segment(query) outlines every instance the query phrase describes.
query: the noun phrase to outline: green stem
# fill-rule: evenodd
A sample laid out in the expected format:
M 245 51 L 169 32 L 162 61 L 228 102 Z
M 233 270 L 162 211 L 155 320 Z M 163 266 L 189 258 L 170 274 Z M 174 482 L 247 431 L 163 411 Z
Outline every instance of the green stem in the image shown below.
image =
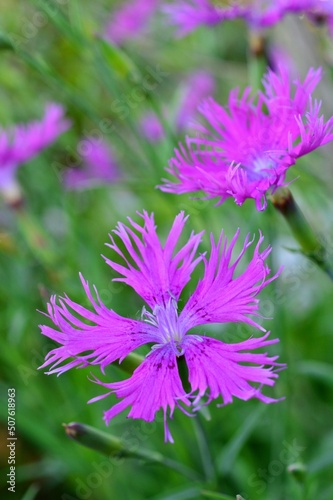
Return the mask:
M 333 280 L 333 271 L 332 267 L 327 261 L 326 250 L 309 224 L 295 201 L 289 189 L 285 188 L 280 188 L 271 196 L 271 200 L 274 206 L 283 216 L 287 222 L 295 238 L 300 245 L 302 253 L 316 264 Z
M 249 43 L 248 66 L 248 77 L 253 94 L 262 88 L 262 78 L 266 71 L 267 65 L 266 52 L 265 48 L 266 42 L 264 37 L 256 32 L 251 31 L 249 34 Z
M 123 361 L 119 364 L 115 362 L 113 365 L 122 370 L 128 373 L 132 374 L 134 370 L 140 366 L 144 360 L 145 359 L 141 356 L 135 353 L 129 353 Z
M 198 414 L 196 418 L 192 419 L 194 426 L 196 436 L 205 477 L 206 481 L 212 486 L 216 484 L 216 472 L 213 460 L 211 454 L 207 438 L 204 427 L 203 427 L 200 414 Z
M 56 250 L 54 243 L 52 240 L 40 224 L 38 220 L 34 218 L 32 214 L 27 212 L 24 208 L 20 207 L 15 212 L 18 226 L 28 246 L 33 253 L 36 259 L 47 269 L 53 268 L 53 267 L 59 260 L 59 255 Z
M 38 54 L 31 55 L 31 53 L 21 48 L 16 44 L 13 43 L 9 37 L 0 32 L 0 49 L 11 50 L 30 68 L 34 71 L 42 78 L 43 82 L 51 86 L 62 95 L 63 95 L 65 100 L 79 109 L 89 117 L 94 123 L 98 123 L 98 118 L 93 103 L 87 101 L 86 95 L 84 97 L 79 89 L 62 78 L 60 74 L 56 73 L 52 67 Z M 81 39 L 78 41 L 83 43 Z
M 63 424 L 67 435 L 80 444 L 87 447 L 95 450 L 109 457 L 109 459 L 117 459 L 119 464 L 120 460 L 126 458 L 131 458 L 143 460 L 146 462 L 162 465 L 178 472 L 192 481 L 198 482 L 201 479 L 196 472 L 184 465 L 166 457 L 158 452 L 147 450 L 141 447 L 131 447 L 127 446 L 125 441 L 110 434 L 105 433 L 85 424 L 77 423 L 71 423 L 69 424 Z

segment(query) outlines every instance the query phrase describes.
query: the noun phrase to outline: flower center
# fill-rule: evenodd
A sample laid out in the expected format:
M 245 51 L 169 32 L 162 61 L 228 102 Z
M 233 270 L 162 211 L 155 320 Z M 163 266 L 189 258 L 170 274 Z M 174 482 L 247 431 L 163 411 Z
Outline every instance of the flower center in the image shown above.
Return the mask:
M 176 355 L 177 356 L 181 356 L 184 352 L 182 344 L 186 331 L 180 326 L 177 308 L 177 302 L 171 298 L 165 306 L 156 305 L 152 313 L 149 312 L 144 308 L 142 312 L 142 316 L 144 321 L 149 323 L 156 327 L 158 331 L 158 336 L 160 339 L 160 343 L 154 347 L 158 347 L 161 345 L 170 344 Z
M 267 177 L 274 169 L 276 163 L 273 159 L 266 156 L 255 156 L 250 161 L 250 166 L 246 166 L 242 165 L 242 168 L 246 171 L 248 179 L 251 181 L 259 181 Z

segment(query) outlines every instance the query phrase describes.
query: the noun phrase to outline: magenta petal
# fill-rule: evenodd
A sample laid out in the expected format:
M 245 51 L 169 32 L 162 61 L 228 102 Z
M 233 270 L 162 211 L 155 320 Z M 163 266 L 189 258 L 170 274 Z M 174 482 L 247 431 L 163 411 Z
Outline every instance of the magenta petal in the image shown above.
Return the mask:
M 134 419 L 142 419 L 149 422 L 153 421 L 158 410 L 162 408 L 166 419 L 168 407 L 171 418 L 179 399 L 184 404 L 188 406 L 191 404 L 186 397 L 179 375 L 175 354 L 167 343 L 162 347 L 157 348 L 150 353 L 139 367 L 135 370 L 130 378 L 121 382 L 107 384 L 97 381 L 101 385 L 109 389 L 119 398 L 123 398 L 123 400 L 104 413 L 104 418 L 107 424 L 113 418 L 127 407 L 131 406 L 128 416 Z M 173 441 L 166 425 L 166 440 Z
M 203 397 L 207 396 L 207 404 L 221 395 L 224 404 L 232 403 L 234 397 L 244 400 L 248 400 L 254 397 L 268 403 L 276 401 L 261 394 L 261 387 L 265 385 L 273 386 L 278 375 L 272 368 L 276 367 L 280 369 L 285 366 L 276 362 L 277 356 L 269 357 L 267 353 L 261 354 L 241 351 L 251 351 L 278 342 L 277 339 L 267 340 L 268 333 L 264 336 L 257 339 L 252 338 L 246 341 L 235 344 L 225 344 L 218 340 L 206 337 L 186 337 L 185 357 L 189 372 L 189 379 L 192 391 L 197 393 L 194 405 Z M 258 386 L 252 386 L 254 382 Z
M 232 261 L 232 253 L 240 232 L 238 231 L 228 246 L 228 239 L 222 233 L 216 245 L 211 235 L 212 250 L 209 259 L 204 258 L 205 270 L 203 279 L 199 281 L 197 288 L 189 299 L 180 316 L 180 324 L 188 330 L 195 326 L 208 323 L 233 322 L 244 322 L 254 326 L 264 331 L 261 326 L 248 316 L 258 316 L 259 301 L 256 297 L 262 289 L 278 276 L 278 273 L 269 279 L 270 270 L 264 262 L 272 250 L 269 245 L 264 251 L 259 250 L 264 238 L 261 234 L 258 242 L 254 249 L 253 257 L 242 274 L 236 277 L 234 275 L 238 264 L 253 241 L 249 241 L 249 234 L 245 240 L 242 250 L 236 259 Z
M 105 306 L 99 298 L 96 289 L 97 303 L 93 298 L 87 283 L 81 278 L 88 299 L 94 309 L 94 313 L 65 297 L 57 305 L 55 297 L 51 297 L 51 302 L 48 307 L 48 316 L 53 322 L 57 329 L 41 325 L 42 334 L 63 345 L 52 350 L 46 356 L 44 364 L 40 368 L 52 365 L 48 373 L 56 373 L 60 374 L 74 367 L 82 367 L 92 364 L 100 364 L 102 371 L 109 364 L 119 359 L 120 361 L 128 354 L 141 345 L 159 340 L 154 327 L 144 322 L 123 318 Z M 71 358 L 75 358 L 66 364 L 61 364 Z M 87 321 L 93 323 L 93 325 L 87 324 Z
M 124 254 L 111 235 L 111 244 L 106 245 L 118 253 L 125 263 L 119 264 L 112 260 L 105 258 L 106 262 L 116 271 L 125 277 L 116 279 L 113 281 L 122 281 L 133 288 L 152 308 L 156 305 L 168 303 L 171 296 L 178 299 L 182 290 L 189 280 L 193 270 L 202 259 L 201 256 L 194 258 L 203 233 L 196 234 L 192 233 L 187 243 L 176 252 L 176 247 L 188 217 L 184 217 L 184 212 L 180 213 L 175 219 L 163 248 L 157 235 L 154 220 L 154 215 L 144 212 L 141 216 L 145 223 L 143 227 L 128 218 L 131 225 L 136 232 L 123 224 L 119 223 L 117 229 L 112 232 L 120 238 L 128 253 L 128 256 Z

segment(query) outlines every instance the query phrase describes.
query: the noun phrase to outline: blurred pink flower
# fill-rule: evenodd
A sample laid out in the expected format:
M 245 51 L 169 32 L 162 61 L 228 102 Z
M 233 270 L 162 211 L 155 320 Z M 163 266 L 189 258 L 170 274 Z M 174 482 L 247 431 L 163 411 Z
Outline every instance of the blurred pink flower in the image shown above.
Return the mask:
M 157 8 L 159 0 L 131 0 L 131 1 L 120 4 L 118 9 L 111 13 L 110 18 L 106 26 L 104 33 L 104 38 L 113 44 L 120 45 L 140 34 L 146 27 Z
M 104 184 L 106 182 L 111 184 L 119 180 L 119 169 L 113 152 L 107 143 L 100 139 L 96 139 L 92 137 L 88 137 L 80 142 L 78 146 L 78 151 L 82 159 L 82 165 L 68 169 L 64 174 L 64 180 L 65 186 L 69 189 L 85 189 Z
M 20 164 L 27 162 L 56 140 L 58 136 L 67 130 L 70 126 L 70 121 L 64 118 L 64 110 L 60 104 L 50 103 L 45 108 L 44 116 L 41 121 L 34 121 L 27 124 L 20 124 L 6 130 L 0 129 L 0 190 L 7 199 L 16 197 L 19 190 L 16 179 L 16 172 Z
M 139 123 L 140 132 L 149 142 L 154 143 L 161 141 L 165 136 L 164 129 L 162 124 L 158 116 L 154 112 L 150 111 L 145 113 L 142 117 Z
M 211 98 L 203 102 L 199 107 L 199 111 L 208 122 L 209 126 L 197 125 L 197 137 L 187 137 L 185 146 L 181 144 L 171 161 L 167 171 L 175 176 L 178 182 L 165 181 L 165 185 L 159 186 L 163 191 L 178 194 L 203 190 L 210 198 L 218 196 L 220 204 L 231 196 L 239 206 L 248 198 L 254 198 L 258 210 L 265 210 L 267 203 L 267 194 L 272 193 L 280 186 L 288 185 L 285 177 L 288 169 L 295 164 L 297 159 L 332 140 L 333 116 L 325 124 L 324 117 L 320 114 L 321 102 L 313 101 L 311 94 L 321 78 L 321 70 L 310 69 L 303 83 L 298 80 L 292 82 L 286 68 L 281 67 L 279 73 L 268 71 L 263 80 L 264 92 L 258 92 L 257 103 L 251 95 L 248 87 L 240 97 L 238 89 L 232 90 L 229 96 L 228 106 L 224 108 Z

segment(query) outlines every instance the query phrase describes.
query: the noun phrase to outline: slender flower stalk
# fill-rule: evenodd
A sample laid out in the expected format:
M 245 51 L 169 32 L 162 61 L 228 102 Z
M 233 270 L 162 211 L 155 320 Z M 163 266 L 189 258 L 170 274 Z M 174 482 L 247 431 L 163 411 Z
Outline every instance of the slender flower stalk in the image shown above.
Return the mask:
M 333 116 L 326 123 L 321 113 L 321 103 L 312 99 L 312 92 L 321 78 L 321 69 L 310 69 L 304 81 L 297 80 L 291 81 L 287 68 L 280 67 L 278 74 L 269 70 L 263 78 L 264 92 L 258 90 L 256 102 L 248 87 L 241 96 L 236 88 L 230 93 L 227 107 L 223 107 L 211 98 L 203 101 L 198 109 L 209 125 L 197 125 L 197 137 L 187 137 L 185 146 L 181 143 L 169 165 L 168 172 L 175 176 L 179 183 L 166 180 L 159 188 L 166 192 L 179 194 L 203 190 L 209 198 L 217 197 L 219 205 L 232 196 L 238 205 L 242 205 L 246 199 L 254 199 L 258 210 L 264 210 L 267 205 L 267 196 L 274 193 L 276 189 L 289 184 L 286 178 L 287 170 L 296 163 L 297 159 L 324 145 L 333 139 Z
M 55 296 L 51 298 L 47 315 L 55 326 L 41 325 L 42 334 L 61 344 L 49 352 L 41 368 L 49 367 L 48 373 L 61 374 L 72 368 L 99 365 L 103 374 L 106 367 L 117 360 L 121 363 L 129 353 L 144 345 L 150 345 L 150 352 L 129 378 L 119 382 L 103 382 L 94 376 L 93 381 L 107 389 L 108 393 L 95 397 L 91 403 L 112 394 L 121 400 L 104 413 L 104 419 L 107 424 L 119 413 L 130 407 L 128 417 L 152 422 L 158 410 L 163 409 L 165 426 L 165 440 L 173 442 L 167 421 L 167 412 L 171 418 L 176 407 L 188 415 L 194 415 L 201 408 L 220 397 L 222 405 L 232 403 L 234 397 L 244 400 L 256 398 L 265 403 L 277 401 L 261 393 L 264 386 L 273 386 L 280 370 L 284 365 L 277 363 L 277 356 L 252 352 L 276 343 L 278 339 L 268 339 L 269 333 L 255 320 L 260 316 L 258 295 L 279 273 L 269 277 L 271 272 L 265 262 L 271 251 L 270 247 L 260 250 L 264 239 L 261 234 L 247 265 L 236 275 L 236 269 L 253 243 L 247 235 L 240 254 L 231 258 L 239 236 L 239 230 L 229 243 L 223 232 L 216 242 L 211 234 L 210 240 L 211 250 L 209 256 L 196 253 L 204 233 L 192 233 L 184 246 L 177 246 L 187 218 L 182 211 L 175 219 L 164 246 L 159 242 L 153 215 L 146 212 L 140 215 L 144 222 L 143 227 L 129 218 L 129 227 L 119 222 L 108 245 L 117 255 L 117 260 L 105 259 L 107 264 L 121 276 L 114 280 L 123 282 L 134 289 L 146 303 L 138 320 L 122 317 L 102 303 L 95 288 L 95 299 L 83 276 L 81 279 L 86 295 L 93 308 L 93 312 L 74 302 L 66 296 L 57 301 Z M 227 344 L 217 339 L 190 331 L 207 323 L 247 323 L 265 333 L 259 338 L 252 337 L 242 342 Z M 204 266 L 204 275 L 187 301 L 181 295 L 194 270 L 200 263 Z M 189 391 L 184 389 L 178 365 L 181 361 L 187 364 Z M 185 304 L 180 312 L 179 304 Z
M 288 188 L 280 188 L 270 197 L 273 205 L 283 216 L 287 222 L 293 234 L 300 245 L 302 253 L 314 262 L 333 280 L 333 267 L 328 261 L 325 248 L 305 218 L 303 214 L 293 198 L 292 194 Z
M 125 458 L 132 458 L 147 462 L 161 465 L 172 469 L 178 472 L 192 481 L 197 481 L 202 478 L 193 470 L 180 463 L 166 457 L 160 453 L 147 449 L 145 449 L 140 446 L 136 448 L 130 447 L 121 439 L 117 437 L 98 430 L 90 426 L 80 423 L 74 422 L 69 424 L 63 424 L 66 432 L 67 436 L 83 446 L 93 449 L 107 456 L 108 458 L 113 457 L 118 460 L 119 464 L 123 463 Z

